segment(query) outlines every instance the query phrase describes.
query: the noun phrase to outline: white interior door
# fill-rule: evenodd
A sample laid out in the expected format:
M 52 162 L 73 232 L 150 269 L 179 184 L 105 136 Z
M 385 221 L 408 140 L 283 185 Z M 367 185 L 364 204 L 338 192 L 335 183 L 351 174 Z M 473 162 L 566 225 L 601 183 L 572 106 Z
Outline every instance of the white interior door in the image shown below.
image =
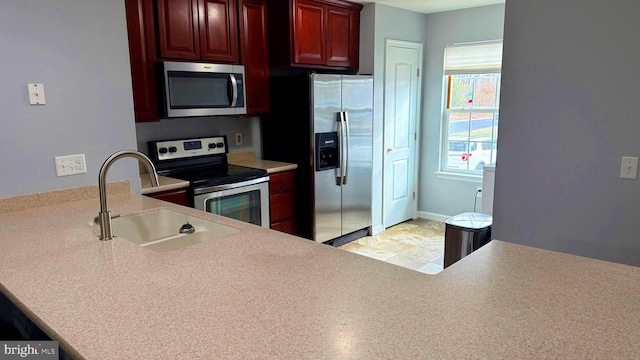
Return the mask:
M 383 203 L 384 211 L 384 227 L 386 228 L 407 220 L 417 217 L 416 170 L 417 118 L 420 93 L 420 71 L 422 60 L 422 44 L 392 40 L 387 40 L 386 45 L 384 90 L 385 94 L 384 115 L 384 172 L 383 179 L 384 199 Z

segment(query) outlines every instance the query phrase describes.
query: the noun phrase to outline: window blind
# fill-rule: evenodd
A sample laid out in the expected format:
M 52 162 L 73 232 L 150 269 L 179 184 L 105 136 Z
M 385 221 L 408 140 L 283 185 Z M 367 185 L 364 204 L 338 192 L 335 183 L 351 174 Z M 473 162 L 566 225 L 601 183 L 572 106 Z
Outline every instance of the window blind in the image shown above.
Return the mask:
M 478 73 L 480 69 L 482 73 L 492 73 L 501 71 L 502 51 L 502 41 L 474 43 L 449 45 L 445 46 L 445 57 L 444 61 L 445 69 L 445 75 L 450 75 L 468 73 Z

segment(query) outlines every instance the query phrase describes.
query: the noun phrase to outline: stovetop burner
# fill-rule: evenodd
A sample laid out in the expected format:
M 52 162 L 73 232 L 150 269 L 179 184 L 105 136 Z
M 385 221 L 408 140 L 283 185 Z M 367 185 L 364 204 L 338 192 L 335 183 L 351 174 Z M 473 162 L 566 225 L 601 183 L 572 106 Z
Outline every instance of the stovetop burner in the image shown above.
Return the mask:
M 168 176 L 190 182 L 193 188 L 213 186 L 251 180 L 262 177 L 267 176 L 267 170 L 257 169 L 234 165 L 224 165 L 193 169 L 185 169 L 172 171 L 166 174 Z

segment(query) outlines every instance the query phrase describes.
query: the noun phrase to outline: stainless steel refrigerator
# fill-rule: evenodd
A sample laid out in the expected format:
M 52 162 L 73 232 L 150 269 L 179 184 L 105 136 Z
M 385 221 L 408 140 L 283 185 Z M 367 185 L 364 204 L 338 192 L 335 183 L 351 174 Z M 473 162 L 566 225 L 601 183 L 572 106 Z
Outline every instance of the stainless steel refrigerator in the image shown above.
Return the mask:
M 373 81 L 371 76 L 322 74 L 308 74 L 295 76 L 272 76 L 272 114 L 262 121 L 264 158 L 298 163 L 297 178 L 297 208 L 299 235 L 320 242 L 327 242 L 339 245 L 370 233 L 371 223 L 371 203 L 373 127 L 372 121 Z

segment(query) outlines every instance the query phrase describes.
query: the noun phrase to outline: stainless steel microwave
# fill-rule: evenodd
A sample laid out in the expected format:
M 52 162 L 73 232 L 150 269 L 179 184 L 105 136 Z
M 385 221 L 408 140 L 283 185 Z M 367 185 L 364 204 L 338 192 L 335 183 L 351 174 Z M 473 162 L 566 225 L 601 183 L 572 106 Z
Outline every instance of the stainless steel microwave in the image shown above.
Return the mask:
M 245 74 L 244 67 L 239 65 L 177 62 L 162 62 L 162 70 L 164 85 L 164 114 L 166 118 L 223 115 L 233 115 L 246 114 L 245 98 L 246 94 L 244 83 Z

